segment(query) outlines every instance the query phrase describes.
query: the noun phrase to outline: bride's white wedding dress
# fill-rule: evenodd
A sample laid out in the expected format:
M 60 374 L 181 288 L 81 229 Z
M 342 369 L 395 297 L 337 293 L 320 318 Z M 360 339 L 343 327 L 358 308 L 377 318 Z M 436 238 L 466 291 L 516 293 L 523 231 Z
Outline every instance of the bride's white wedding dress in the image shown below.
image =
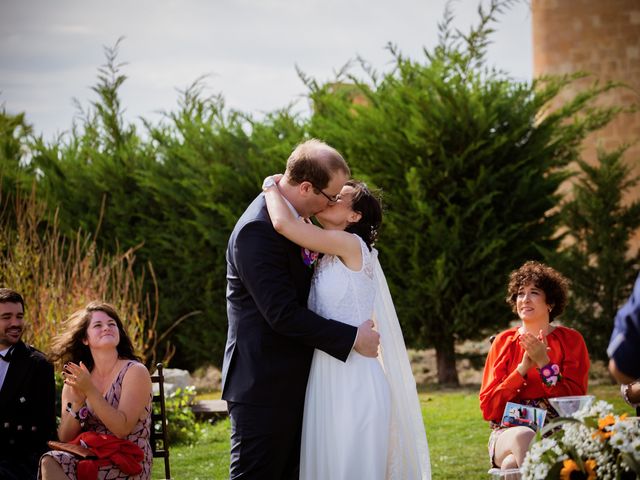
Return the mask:
M 336 256 L 326 255 L 320 259 L 314 273 L 309 300 L 309 308 L 320 315 L 356 326 L 373 317 L 381 337 L 381 358 L 366 358 L 352 350 L 345 364 L 317 349 L 314 354 L 306 392 L 302 432 L 300 480 L 422 480 L 431 478 L 427 442 L 415 386 L 401 332 L 385 279 L 377 259 L 377 250 L 370 252 L 363 241 L 357 237 L 361 242 L 363 265 L 360 271 L 351 271 Z

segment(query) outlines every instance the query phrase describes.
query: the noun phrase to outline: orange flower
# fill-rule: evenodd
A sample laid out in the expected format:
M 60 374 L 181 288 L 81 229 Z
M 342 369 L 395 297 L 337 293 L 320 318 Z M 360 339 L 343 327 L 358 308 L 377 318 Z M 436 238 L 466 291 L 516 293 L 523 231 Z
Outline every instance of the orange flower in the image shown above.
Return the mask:
M 592 438 L 596 439 L 597 438 L 602 442 L 606 441 L 605 440 L 613 435 L 613 432 L 610 432 L 599 430 L 596 431 L 592 433 Z
M 560 480 L 570 480 L 572 472 L 579 472 L 580 470 L 576 462 L 570 459 L 568 459 L 563 461 L 563 466 L 560 472 Z
M 579 476 L 579 478 L 585 478 L 583 475 L 587 475 L 586 476 L 586 480 L 596 480 L 596 468 L 597 464 L 594 459 L 589 459 L 584 462 L 586 472 L 582 472 L 582 471 L 574 460 L 568 459 L 563 461 L 563 467 L 560 472 L 560 480 L 571 480 L 572 475 L 575 471 L 584 474 Z
M 599 438 L 601 442 L 612 436 L 613 432 L 608 428 L 615 424 L 615 419 L 612 413 L 598 420 L 598 430 L 593 433 L 592 436 L 594 438 Z
M 615 423 L 615 419 L 613 415 L 614 414 L 608 414 L 608 415 L 598 420 L 598 426 L 599 430 L 604 430 L 607 426 L 611 426 Z

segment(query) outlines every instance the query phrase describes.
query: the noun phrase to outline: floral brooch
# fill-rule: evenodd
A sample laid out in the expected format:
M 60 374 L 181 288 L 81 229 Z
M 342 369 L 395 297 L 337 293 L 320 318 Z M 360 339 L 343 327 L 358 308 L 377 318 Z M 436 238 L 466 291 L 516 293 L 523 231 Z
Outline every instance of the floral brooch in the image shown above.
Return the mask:
M 541 379 L 544 384 L 549 387 L 555 386 L 560 379 L 562 379 L 562 375 L 560 373 L 559 365 L 550 363 L 546 365 L 539 369 Z
M 310 268 L 317 262 L 319 256 L 319 252 L 310 251 L 309 249 L 302 247 L 301 249 L 301 253 L 303 261 L 306 266 Z
M 85 422 L 89 415 L 89 411 L 86 405 L 83 405 L 77 412 L 73 411 L 71 402 L 67 403 L 66 411 L 74 418 L 80 423 L 81 427 L 84 427 Z

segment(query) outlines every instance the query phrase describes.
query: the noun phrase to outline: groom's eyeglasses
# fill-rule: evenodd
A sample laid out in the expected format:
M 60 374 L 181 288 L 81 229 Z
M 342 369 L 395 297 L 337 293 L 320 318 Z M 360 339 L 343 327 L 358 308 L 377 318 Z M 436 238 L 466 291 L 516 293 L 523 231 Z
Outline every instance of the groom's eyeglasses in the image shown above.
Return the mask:
M 334 196 L 330 196 L 326 194 L 323 190 L 317 187 L 317 186 L 310 182 L 314 189 L 316 191 L 323 195 L 325 197 L 326 197 L 330 204 L 334 204 L 339 200 L 340 196 L 340 194 Z

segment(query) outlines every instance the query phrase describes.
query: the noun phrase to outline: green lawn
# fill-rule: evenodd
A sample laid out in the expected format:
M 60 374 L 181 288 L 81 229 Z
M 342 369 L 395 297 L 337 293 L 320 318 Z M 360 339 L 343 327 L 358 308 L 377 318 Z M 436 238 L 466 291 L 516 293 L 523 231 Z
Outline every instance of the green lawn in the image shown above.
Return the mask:
M 421 393 L 420 396 L 430 450 L 433 480 L 454 479 L 458 480 L 477 479 L 488 479 L 487 471 L 489 467 L 486 444 L 490 430 L 479 412 L 477 390 L 436 390 L 429 393 Z M 204 428 L 204 435 L 197 445 L 189 446 L 178 446 L 171 449 L 172 477 L 182 480 L 207 480 L 228 478 L 229 457 L 229 421 L 225 420 Z M 604 385 L 591 388 L 590 393 L 595 394 L 597 398 L 611 402 L 618 413 L 627 412 L 633 416 L 633 410 L 621 400 L 617 386 Z M 155 459 L 153 479 L 163 479 L 164 468 L 161 459 Z

